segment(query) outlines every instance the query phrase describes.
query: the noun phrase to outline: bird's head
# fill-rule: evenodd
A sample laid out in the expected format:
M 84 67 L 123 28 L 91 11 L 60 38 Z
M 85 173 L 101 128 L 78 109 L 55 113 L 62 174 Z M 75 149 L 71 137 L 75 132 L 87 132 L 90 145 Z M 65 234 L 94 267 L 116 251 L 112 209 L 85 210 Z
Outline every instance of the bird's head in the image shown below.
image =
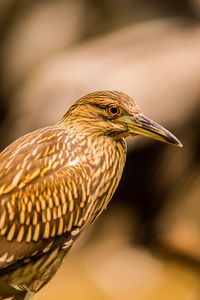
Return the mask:
M 109 136 L 115 139 L 120 139 L 127 136 L 141 135 L 178 146 L 178 147 L 182 147 L 181 143 L 174 135 L 164 128 L 144 115 L 139 107 L 133 99 L 124 93 L 116 91 L 100 91 L 91 93 L 83 97 L 73 104 L 61 120 L 60 122 L 77 129 L 80 129 L 82 133 L 85 132 L 92 134 L 105 135 Z

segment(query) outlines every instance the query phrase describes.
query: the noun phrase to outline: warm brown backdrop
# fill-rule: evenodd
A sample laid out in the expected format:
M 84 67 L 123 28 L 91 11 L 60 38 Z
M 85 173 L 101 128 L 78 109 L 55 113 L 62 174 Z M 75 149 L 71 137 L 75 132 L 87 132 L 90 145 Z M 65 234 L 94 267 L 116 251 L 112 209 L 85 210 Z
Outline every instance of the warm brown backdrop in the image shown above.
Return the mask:
M 13 140 L 31 130 L 54 123 L 59 120 L 71 103 L 88 92 L 96 90 L 109 89 L 121 90 L 134 97 L 146 115 L 154 119 L 174 132 L 184 144 L 184 148 L 180 149 L 142 138 L 129 139 L 129 150 L 125 172 L 118 190 L 107 210 L 93 226 L 83 236 L 74 247 L 55 277 L 34 299 L 39 300 L 52 300 L 56 299 L 85 300 L 148 300 L 200 300 L 199 278 L 200 266 L 200 93 L 200 0 L 39 0 L 0 0 L 0 128 L 0 148 L 2 149 Z

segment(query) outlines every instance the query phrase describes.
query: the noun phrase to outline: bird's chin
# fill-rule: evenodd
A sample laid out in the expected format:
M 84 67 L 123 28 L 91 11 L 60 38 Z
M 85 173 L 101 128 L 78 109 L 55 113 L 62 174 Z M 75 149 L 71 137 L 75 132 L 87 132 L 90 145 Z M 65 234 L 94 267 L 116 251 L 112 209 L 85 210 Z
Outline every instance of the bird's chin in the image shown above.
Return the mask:
M 131 135 L 129 134 L 131 133 L 125 132 L 119 132 L 117 133 L 108 135 L 111 137 L 115 140 L 120 140 L 125 138 Z

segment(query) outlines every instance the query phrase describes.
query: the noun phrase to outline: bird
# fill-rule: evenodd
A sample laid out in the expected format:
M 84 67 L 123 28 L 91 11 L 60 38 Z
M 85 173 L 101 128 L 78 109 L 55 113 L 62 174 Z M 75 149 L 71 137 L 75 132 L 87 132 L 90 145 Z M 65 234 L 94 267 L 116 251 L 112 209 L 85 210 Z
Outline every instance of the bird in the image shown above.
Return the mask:
M 114 193 L 120 181 L 125 163 L 127 150 L 125 137 L 141 135 L 177 146 L 182 147 L 181 142 L 171 133 L 163 127 L 145 116 L 134 100 L 126 94 L 118 91 L 97 91 L 82 97 L 73 104 L 57 124 L 33 131 L 19 138 L 4 149 L 0 154 L 0 299 L 29 300 L 44 286 L 52 279 L 69 250 L 84 230 L 93 223 L 106 208 Z

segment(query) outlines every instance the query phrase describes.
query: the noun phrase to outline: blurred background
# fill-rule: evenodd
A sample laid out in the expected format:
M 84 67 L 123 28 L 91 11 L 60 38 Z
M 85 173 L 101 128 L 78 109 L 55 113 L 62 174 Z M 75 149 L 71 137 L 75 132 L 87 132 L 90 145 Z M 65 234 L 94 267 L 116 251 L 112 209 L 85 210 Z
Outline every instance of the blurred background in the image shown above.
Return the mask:
M 171 130 L 184 143 L 184 148 L 180 149 L 140 137 L 128 141 L 128 154 L 126 167 L 120 185 L 107 210 L 99 219 L 80 239 L 73 248 L 53 280 L 40 292 L 35 296 L 36 300 L 68 299 L 134 300 L 200 300 L 200 294 L 200 117 L 200 0 L 21 0 L 0 0 L 0 146 L 1 150 L 16 138 L 34 129 L 57 122 L 73 102 L 88 92 L 107 89 L 121 90 L 134 98 L 147 116 Z

